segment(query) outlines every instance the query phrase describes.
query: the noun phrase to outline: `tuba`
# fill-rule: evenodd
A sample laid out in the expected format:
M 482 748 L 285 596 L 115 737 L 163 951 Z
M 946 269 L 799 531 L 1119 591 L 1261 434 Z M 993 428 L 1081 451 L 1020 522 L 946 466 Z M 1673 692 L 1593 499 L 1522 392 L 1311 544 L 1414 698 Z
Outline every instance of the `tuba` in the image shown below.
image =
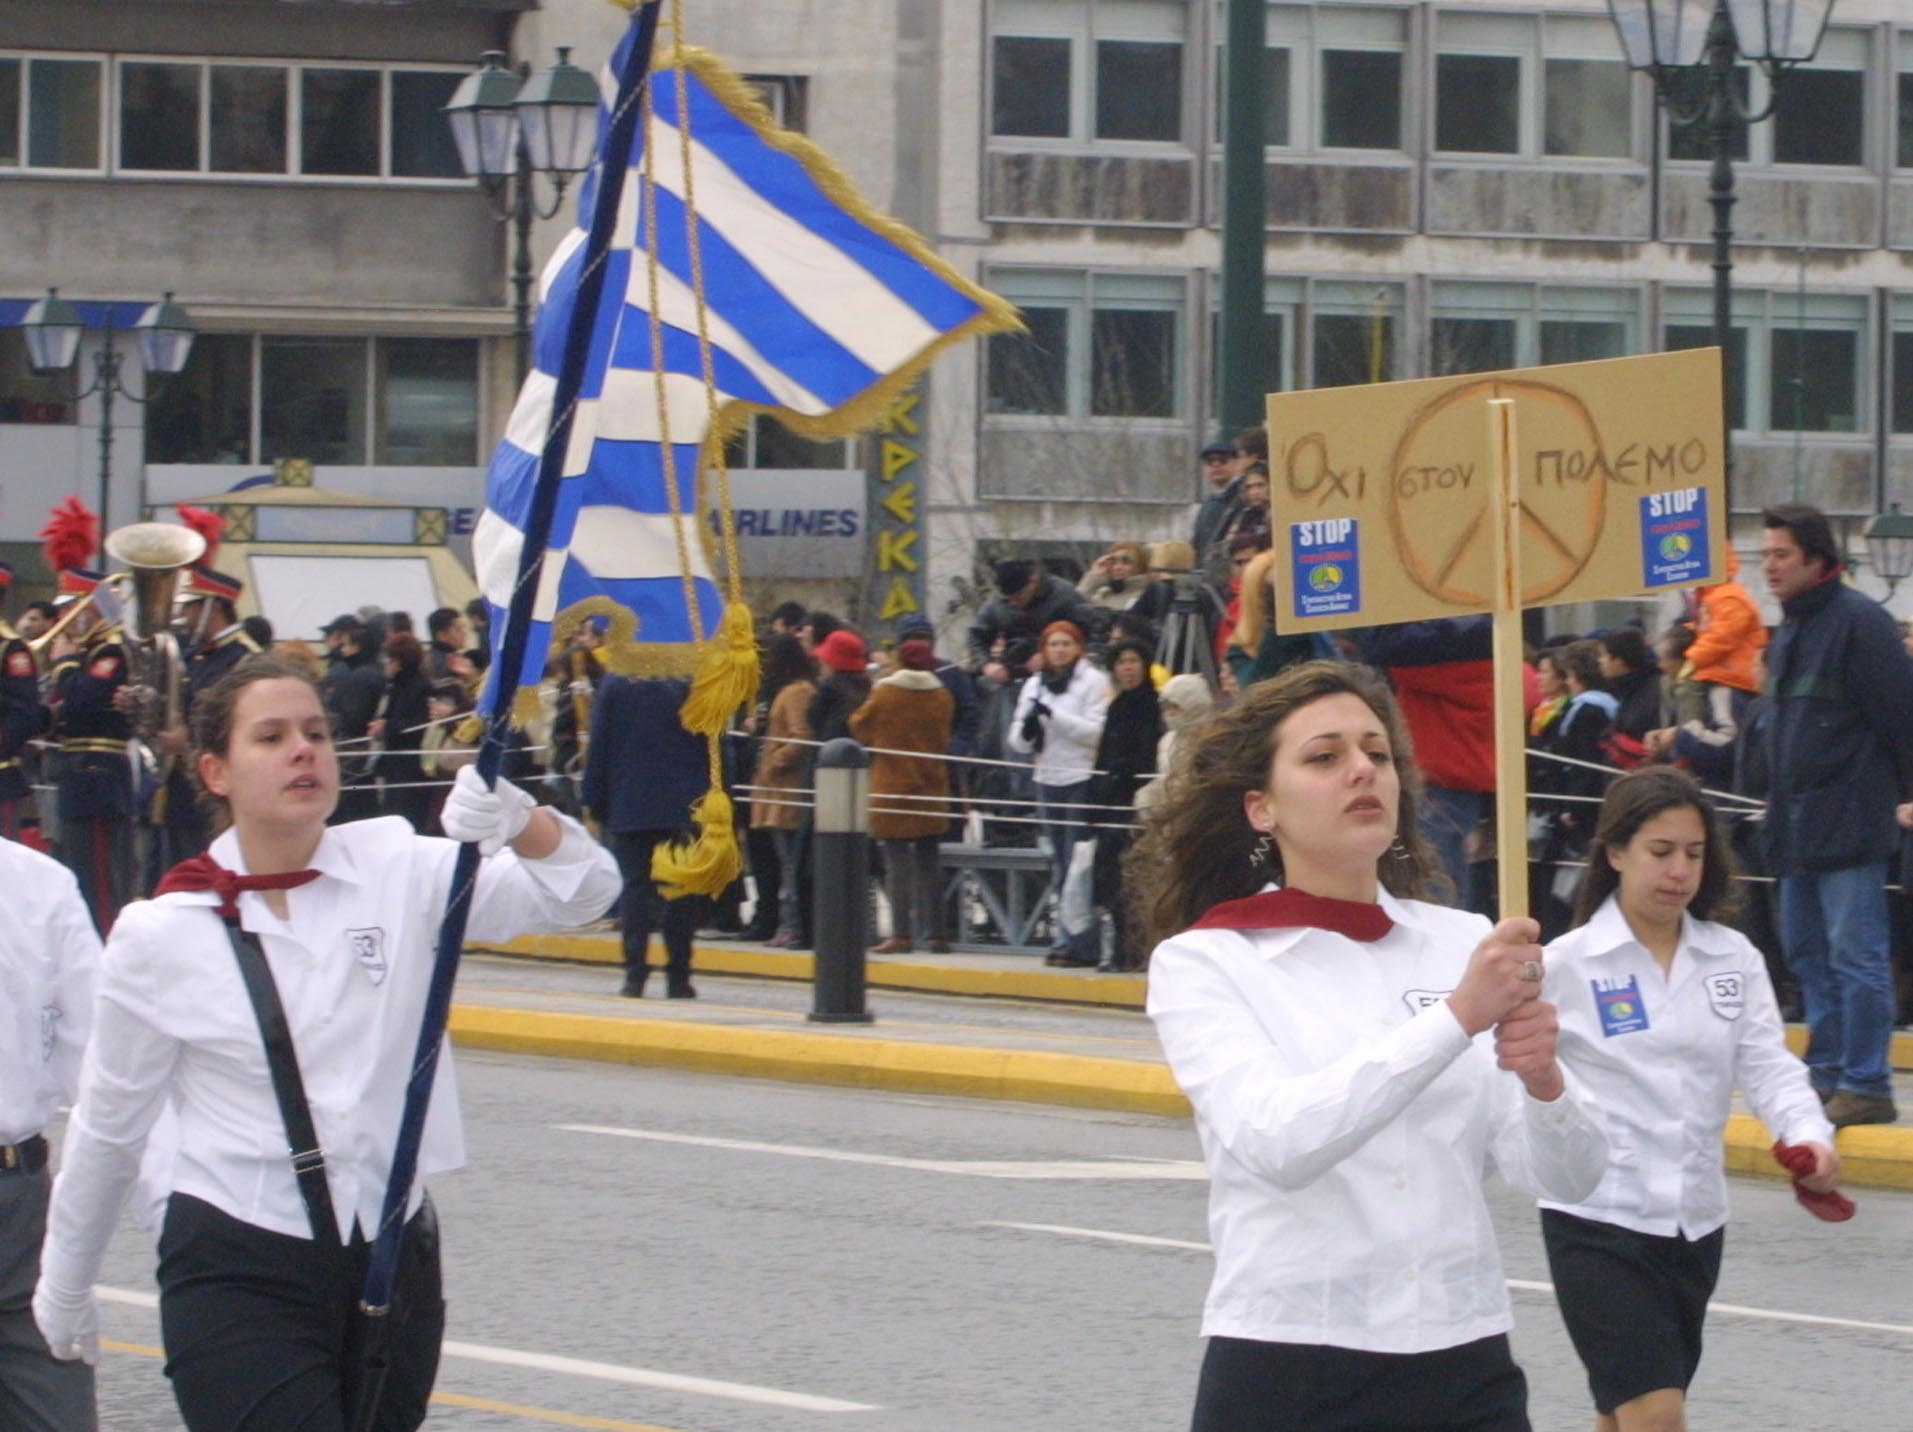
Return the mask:
M 132 721 L 138 734 L 147 739 L 180 723 L 185 671 L 179 645 L 170 628 L 179 573 L 205 554 L 206 540 L 186 525 L 144 521 L 114 530 L 104 540 L 105 553 L 125 565 L 123 626 L 130 684 L 137 689 Z

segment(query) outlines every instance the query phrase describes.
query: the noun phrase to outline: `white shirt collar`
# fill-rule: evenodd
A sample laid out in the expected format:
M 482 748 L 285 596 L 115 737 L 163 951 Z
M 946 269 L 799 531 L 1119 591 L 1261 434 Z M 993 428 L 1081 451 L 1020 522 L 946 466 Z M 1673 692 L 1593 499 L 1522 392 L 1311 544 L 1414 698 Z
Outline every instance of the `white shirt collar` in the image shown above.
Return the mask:
M 1641 944 L 1619 907 L 1617 894 L 1610 894 L 1587 923 L 1584 950 L 1591 957 L 1599 957 Z M 1723 937 L 1722 928 L 1711 922 L 1698 920 L 1690 913 L 1684 913 L 1678 945 L 1695 955 L 1722 956 L 1734 953 L 1732 939 Z
M 329 827 L 322 836 L 308 867 L 317 870 L 324 876 L 343 880 L 356 885 L 366 883 L 346 842 L 338 839 Z M 234 829 L 229 828 L 211 842 L 209 853 L 219 865 L 238 874 L 250 874 Z

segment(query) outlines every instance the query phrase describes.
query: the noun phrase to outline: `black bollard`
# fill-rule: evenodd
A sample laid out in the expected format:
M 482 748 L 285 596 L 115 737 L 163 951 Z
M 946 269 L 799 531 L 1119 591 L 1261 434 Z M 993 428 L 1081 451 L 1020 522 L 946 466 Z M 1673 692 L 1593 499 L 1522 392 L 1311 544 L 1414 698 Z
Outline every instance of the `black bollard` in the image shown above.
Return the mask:
M 870 757 L 866 749 L 854 739 L 840 738 L 827 742 L 819 752 L 814 769 L 813 888 L 814 995 L 811 1022 L 870 1023 L 874 1017 L 865 1009 L 866 949 L 869 942 L 869 903 L 870 849 L 868 799 Z

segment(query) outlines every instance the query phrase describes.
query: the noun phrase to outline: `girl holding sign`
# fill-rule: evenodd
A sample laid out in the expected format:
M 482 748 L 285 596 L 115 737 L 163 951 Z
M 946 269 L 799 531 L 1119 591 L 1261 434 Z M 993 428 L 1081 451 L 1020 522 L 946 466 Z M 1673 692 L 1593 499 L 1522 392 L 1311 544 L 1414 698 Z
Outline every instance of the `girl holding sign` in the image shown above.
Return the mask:
M 1567 1202 L 1588 1196 L 1608 1159 L 1599 1119 L 1569 1088 L 1555 1059 L 1555 1014 L 1540 998 L 1539 930 L 1530 919 L 1488 920 L 1423 901 L 1436 869 L 1417 822 L 1421 786 L 1393 697 L 1376 672 L 1342 663 L 1308 662 L 1257 685 L 1193 733 L 1167 776 L 1165 798 L 1128 862 L 1141 916 L 1157 943 L 1149 970 L 1148 1006 L 1174 1074 L 1193 1105 L 1211 1181 L 1210 1224 L 1217 1263 L 1202 1322 L 1209 1344 L 1197 1392 L 1194 1432 L 1372 1432 L 1403 1428 L 1527 1432 L 1526 1384 L 1506 1341 L 1511 1315 L 1481 1182 L 1491 1163 L 1519 1187 Z
M 1722 1152 L 1724 1127 L 1736 1086 L 1778 1140 L 1774 1154 L 1796 1174 L 1796 1192 L 1811 1212 L 1836 1221 L 1851 1214 L 1853 1205 L 1838 1193 L 1834 1136 L 1803 1064 L 1788 1051 L 1763 957 L 1742 934 L 1712 920 L 1728 902 L 1734 876 L 1715 812 L 1690 776 L 1656 766 L 1615 779 L 1601 806 L 1576 908 L 1576 928 L 1549 945 L 1544 997 L 1559 1009 L 1561 1059 L 1604 1112 L 1613 1159 L 1595 1192 L 1581 1199 L 1542 1199 L 1542 1227 L 1562 1316 L 1591 1381 L 1599 1432 L 1676 1432 L 1685 1426 L 1684 1397 L 1700 1360 L 1703 1317 L 1719 1271 L 1727 1204 Z

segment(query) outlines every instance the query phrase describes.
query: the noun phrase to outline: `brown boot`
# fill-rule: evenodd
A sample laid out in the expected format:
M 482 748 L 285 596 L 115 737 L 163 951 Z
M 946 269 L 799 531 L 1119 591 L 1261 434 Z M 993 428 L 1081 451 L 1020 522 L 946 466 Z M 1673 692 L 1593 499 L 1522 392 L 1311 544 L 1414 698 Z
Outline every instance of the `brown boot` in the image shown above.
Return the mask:
M 899 935 L 895 935 L 869 947 L 868 953 L 875 955 L 897 955 L 913 953 L 914 947 L 910 938 Z
M 1869 1124 L 1892 1124 L 1898 1119 L 1895 1102 L 1890 1097 L 1870 1096 L 1847 1090 L 1839 1090 L 1826 1102 L 1825 1111 L 1828 1121 L 1837 1128 Z

